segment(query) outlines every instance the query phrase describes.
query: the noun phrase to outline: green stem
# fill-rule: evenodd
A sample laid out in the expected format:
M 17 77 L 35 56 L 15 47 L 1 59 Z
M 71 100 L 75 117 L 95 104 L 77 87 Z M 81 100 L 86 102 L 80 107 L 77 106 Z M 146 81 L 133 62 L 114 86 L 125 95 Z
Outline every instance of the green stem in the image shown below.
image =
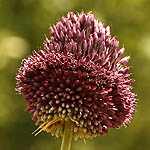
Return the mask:
M 68 121 L 65 122 L 65 127 L 62 141 L 61 150 L 70 150 L 72 138 L 73 130 L 73 124 L 71 120 L 69 118 Z

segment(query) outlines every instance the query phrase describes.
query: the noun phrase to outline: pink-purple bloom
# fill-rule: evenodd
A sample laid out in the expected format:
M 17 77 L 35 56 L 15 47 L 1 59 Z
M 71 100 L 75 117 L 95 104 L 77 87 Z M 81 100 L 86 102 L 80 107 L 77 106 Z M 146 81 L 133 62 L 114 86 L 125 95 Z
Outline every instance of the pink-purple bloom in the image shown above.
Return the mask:
M 50 27 L 50 38 L 46 38 L 44 42 L 44 50 L 40 49 L 38 52 L 34 51 L 32 56 L 30 56 L 22 62 L 22 64 L 16 77 L 18 86 L 17 91 L 24 95 L 24 99 L 27 104 L 26 111 L 30 113 L 33 120 L 35 120 L 37 125 L 40 125 L 41 131 L 44 130 L 58 137 L 63 135 L 65 121 L 69 119 L 73 121 L 73 136 L 75 139 L 80 138 L 91 138 L 100 135 L 107 134 L 110 128 L 117 128 L 121 126 L 126 126 L 130 121 L 135 110 L 136 102 L 135 94 L 131 91 L 134 80 L 130 78 L 129 67 L 126 65 L 130 57 L 129 56 L 122 58 L 125 48 L 119 49 L 119 41 L 117 40 L 117 36 L 111 37 L 109 25 L 105 28 L 101 21 L 96 20 L 91 13 L 86 14 L 82 13 L 78 14 L 68 13 L 67 17 L 63 17 L 56 25 Z

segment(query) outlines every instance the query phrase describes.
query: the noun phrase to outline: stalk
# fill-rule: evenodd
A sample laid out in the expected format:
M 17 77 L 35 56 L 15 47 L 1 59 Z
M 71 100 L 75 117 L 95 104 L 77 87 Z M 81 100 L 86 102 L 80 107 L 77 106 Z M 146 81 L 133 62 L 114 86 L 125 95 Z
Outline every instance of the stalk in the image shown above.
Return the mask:
M 71 120 L 69 118 L 68 121 L 65 122 L 65 127 L 62 141 L 61 150 L 70 150 L 71 146 L 72 139 L 73 129 L 73 124 Z

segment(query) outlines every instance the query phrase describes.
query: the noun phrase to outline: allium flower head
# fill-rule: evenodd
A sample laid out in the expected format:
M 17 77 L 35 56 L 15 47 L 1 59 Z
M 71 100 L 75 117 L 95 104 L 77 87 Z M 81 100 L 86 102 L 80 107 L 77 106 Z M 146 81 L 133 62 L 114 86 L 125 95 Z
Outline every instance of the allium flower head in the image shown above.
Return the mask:
M 123 125 L 127 125 L 130 121 L 135 110 L 136 101 L 135 94 L 131 92 L 132 88 L 131 85 L 133 82 L 128 72 L 129 68 L 126 65 L 130 57 L 129 56 L 122 58 L 124 51 L 124 47 L 119 50 L 119 42 L 116 36 L 111 37 L 109 25 L 105 28 L 101 22 L 95 19 L 91 13 L 86 14 L 82 13 L 76 15 L 73 13 L 68 13 L 67 17 L 63 17 L 56 25 L 50 27 L 50 38 L 46 38 L 44 42 L 44 50 L 40 49 L 38 52 L 34 51 L 33 54 L 23 61 L 16 78 L 17 80 L 17 91 L 24 95 L 24 99 L 27 104 L 26 111 L 32 115 L 32 119 L 35 120 L 40 130 L 37 134 L 43 130 L 52 134 L 58 137 L 63 135 L 65 121 L 69 119 L 73 122 L 73 135 L 74 139 L 81 138 L 91 138 L 100 135 L 106 134 L 110 128 L 117 128 Z

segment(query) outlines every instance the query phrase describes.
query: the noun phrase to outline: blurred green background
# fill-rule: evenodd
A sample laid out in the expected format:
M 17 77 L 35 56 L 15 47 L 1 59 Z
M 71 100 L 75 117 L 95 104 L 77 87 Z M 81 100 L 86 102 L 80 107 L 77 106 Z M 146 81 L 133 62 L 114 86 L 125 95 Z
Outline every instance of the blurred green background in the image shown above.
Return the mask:
M 34 137 L 31 133 L 36 127 L 29 114 L 23 111 L 26 106 L 22 96 L 16 94 L 15 89 L 16 83 L 15 76 L 23 58 L 31 54 L 32 50 L 42 47 L 45 35 L 49 36 L 49 24 L 55 24 L 58 19 L 69 11 L 78 12 L 82 11 L 87 12 L 92 11 L 97 18 L 101 19 L 105 26 L 107 25 L 111 25 L 111 29 L 112 35 L 118 35 L 120 42 L 120 48 L 124 43 L 126 50 L 125 55 L 130 55 L 131 59 L 129 65 L 133 66 L 131 72 L 133 73 L 132 77 L 136 80 L 133 91 L 138 94 L 138 106 L 136 107 L 137 111 L 131 123 L 127 129 L 123 127 L 119 130 L 112 129 L 108 135 L 96 137 L 92 140 L 87 140 L 87 145 L 81 140 L 72 143 L 72 150 L 148 150 L 150 147 L 150 89 L 150 0 L 73 0 L 0 0 L 0 150 L 53 150 L 51 149 L 60 150 L 61 138 L 57 139 L 44 132 L 39 135 L 40 136 Z

